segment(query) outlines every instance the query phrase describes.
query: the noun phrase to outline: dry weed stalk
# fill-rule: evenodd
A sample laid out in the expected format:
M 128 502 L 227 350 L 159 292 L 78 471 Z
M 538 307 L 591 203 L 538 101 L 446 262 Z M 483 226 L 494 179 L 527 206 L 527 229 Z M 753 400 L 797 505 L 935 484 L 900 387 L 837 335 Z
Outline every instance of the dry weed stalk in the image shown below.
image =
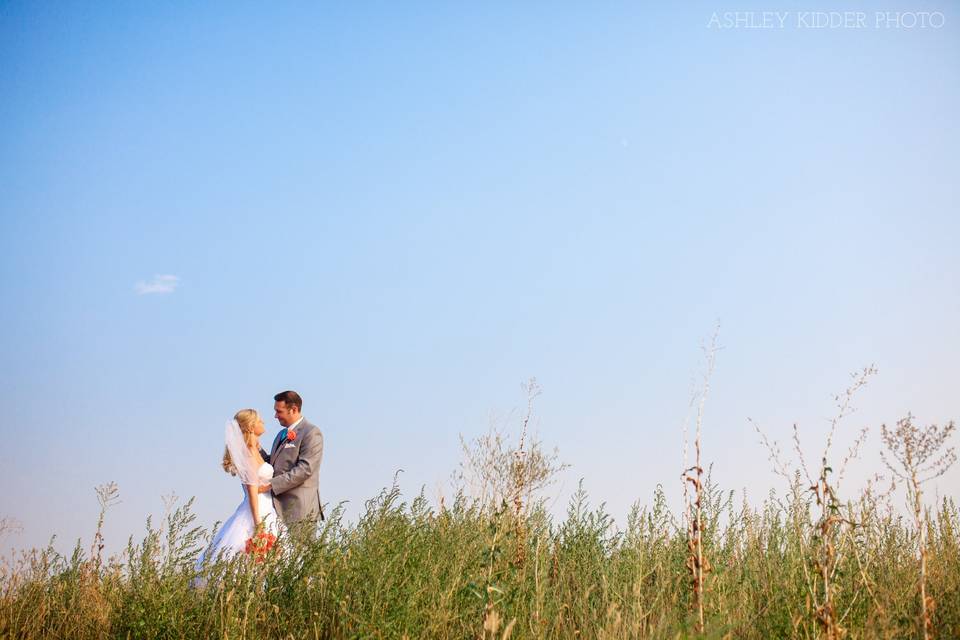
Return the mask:
M 95 489 L 100 507 L 100 512 L 91 550 L 91 557 L 94 563 L 95 570 L 99 571 L 101 564 L 102 552 L 104 548 L 104 539 L 102 533 L 106 513 L 109 508 L 119 503 L 119 490 L 116 482 L 112 481 L 109 483 L 97 486 Z
M 798 480 L 802 474 L 806 481 L 807 491 L 813 495 L 818 511 L 808 542 L 803 532 L 797 532 L 805 554 L 810 560 L 812 572 L 804 565 L 804 573 L 808 604 L 818 627 L 828 640 L 838 640 L 846 635 L 837 612 L 837 589 L 834 579 L 838 566 L 838 544 L 842 538 L 844 524 L 855 525 L 841 516 L 841 503 L 838 497 L 839 484 L 850 461 L 857 457 L 859 449 L 867 436 L 867 428 L 862 429 L 844 458 L 835 480 L 831 479 L 834 470 L 828 462 L 833 441 L 839 423 L 855 410 L 852 404 L 853 397 L 878 370 L 871 365 L 851 375 L 853 381 L 844 393 L 834 397 L 838 411 L 832 419 L 825 446 L 816 473 L 812 474 L 803 455 L 797 425 L 793 424 L 793 442 L 799 465 L 791 472 L 781 459 L 778 446 L 770 441 L 756 423 L 752 421 L 770 455 L 775 472 L 791 482 L 795 503 L 801 498 L 801 486 Z
M 504 509 L 510 506 L 516 507 L 518 495 L 521 505 L 528 504 L 533 494 L 545 488 L 554 482 L 558 474 L 569 466 L 560 462 L 557 450 L 545 451 L 541 441 L 532 433 L 528 433 L 528 426 L 532 418 L 532 398 L 540 394 L 539 386 L 535 386 L 535 391 L 529 399 L 527 416 L 524 420 L 520 443 L 521 450 L 513 444 L 513 438 L 493 420 L 487 434 L 468 440 L 461 434 L 462 460 L 451 478 L 455 493 L 460 492 L 475 501 L 480 510 L 486 512 Z
M 15 519 L 7 517 L 0 518 L 0 537 L 9 534 L 17 535 L 23 532 L 23 526 L 19 521 Z
M 922 484 L 944 474 L 958 458 L 953 446 L 940 451 L 956 427 L 953 421 L 942 427 L 932 424 L 923 430 L 913 425 L 913 415 L 909 414 L 898 422 L 894 429 L 890 429 L 884 424 L 881 428 L 883 442 L 898 465 L 894 466 L 882 451 L 881 455 L 885 464 L 895 475 L 906 483 L 908 500 L 913 516 L 916 529 L 919 559 L 919 592 L 921 604 L 920 620 L 925 640 L 931 637 L 933 631 L 932 614 L 935 604 L 934 598 L 927 595 L 926 585 L 927 575 L 927 553 L 925 513 L 922 501 Z
M 512 514 L 523 515 L 531 502 L 534 494 L 553 483 L 557 475 L 570 466 L 559 461 L 558 450 L 545 451 L 542 443 L 535 433 L 528 430 L 533 418 L 533 400 L 542 392 L 534 377 L 522 387 L 527 391 L 527 410 L 522 419 L 521 428 L 517 445 L 513 445 L 514 439 L 493 420 L 487 433 L 468 441 L 461 435 L 462 459 L 452 478 L 455 493 L 462 493 L 473 500 L 482 512 L 493 513 L 509 510 Z
M 703 545 L 703 468 L 701 460 L 701 435 L 704 409 L 710 386 L 710 381 L 715 365 L 719 327 L 719 323 L 715 329 L 709 344 L 702 345 L 705 359 L 705 368 L 703 373 L 701 390 L 693 396 L 691 404 L 695 401 L 697 405 L 696 427 L 694 444 L 695 452 L 695 460 L 694 465 L 685 469 L 683 475 L 685 512 L 685 518 L 687 526 L 687 540 L 688 556 L 686 561 L 693 597 L 693 605 L 697 613 L 696 632 L 701 635 L 704 631 L 704 597 L 705 575 L 711 571 L 710 563 L 704 552 Z M 686 426 L 684 426 L 684 466 L 687 466 L 687 447 Z M 693 500 L 687 489 L 688 481 L 693 487 Z
M 542 392 L 537 380 L 533 376 L 523 387 L 527 395 L 527 407 L 523 418 L 518 448 L 514 453 L 514 463 L 512 468 L 513 486 L 514 523 L 516 540 L 516 548 L 514 562 L 518 566 L 523 564 L 526 554 L 524 499 L 530 488 L 527 481 L 526 465 L 527 463 L 525 447 L 528 427 L 532 414 L 533 400 Z
M 481 640 L 509 640 L 512 634 L 516 621 L 515 617 L 507 624 L 502 633 L 498 635 L 502 621 L 499 615 L 492 604 L 488 604 L 485 610 Z

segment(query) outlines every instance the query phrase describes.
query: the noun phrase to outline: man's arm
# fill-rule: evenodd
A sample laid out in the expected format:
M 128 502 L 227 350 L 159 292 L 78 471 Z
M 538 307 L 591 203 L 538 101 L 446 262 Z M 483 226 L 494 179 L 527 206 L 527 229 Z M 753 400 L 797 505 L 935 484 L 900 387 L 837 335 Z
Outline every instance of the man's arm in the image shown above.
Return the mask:
M 270 483 L 272 490 L 275 495 L 283 493 L 302 484 L 309 477 L 319 471 L 323 450 L 323 435 L 317 427 L 303 435 L 303 440 L 300 450 L 298 459 L 292 468 L 286 472 L 273 478 Z

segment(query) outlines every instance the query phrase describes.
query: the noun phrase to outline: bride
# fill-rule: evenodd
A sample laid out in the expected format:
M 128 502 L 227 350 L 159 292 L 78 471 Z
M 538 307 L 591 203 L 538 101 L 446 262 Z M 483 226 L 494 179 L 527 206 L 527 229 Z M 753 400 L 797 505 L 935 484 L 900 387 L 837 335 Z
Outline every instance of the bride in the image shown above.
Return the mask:
M 226 472 L 239 477 L 243 486 L 244 499 L 218 532 L 207 549 L 198 559 L 196 567 L 198 571 L 207 560 L 226 559 L 246 550 L 247 543 L 254 535 L 263 532 L 278 536 L 281 530 L 281 524 L 275 511 L 271 493 L 258 493 L 259 484 L 267 484 L 273 475 L 273 467 L 263 459 L 258 439 L 265 431 L 264 423 L 257 412 L 252 409 L 244 409 L 236 413 L 233 420 L 226 424 L 225 433 L 226 444 L 222 466 Z

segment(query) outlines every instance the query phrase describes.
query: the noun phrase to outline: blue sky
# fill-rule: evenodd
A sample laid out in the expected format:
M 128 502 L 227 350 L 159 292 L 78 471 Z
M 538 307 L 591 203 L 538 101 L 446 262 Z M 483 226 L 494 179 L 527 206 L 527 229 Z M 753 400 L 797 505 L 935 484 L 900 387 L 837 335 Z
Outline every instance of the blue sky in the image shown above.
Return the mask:
M 536 375 L 544 390 L 536 405 L 540 437 L 572 466 L 552 493 L 560 507 L 579 480 L 620 519 L 634 500 L 649 501 L 657 482 L 678 499 L 681 429 L 702 340 L 720 319 L 722 344 L 705 423 L 705 453 L 721 486 L 761 499 L 776 482 L 747 416 L 784 442 L 796 421 L 815 452 L 849 372 L 875 362 L 880 372 L 863 392 L 839 442 L 841 451 L 861 425 L 873 429 L 849 489 L 878 468 L 879 426 L 912 411 L 922 423 L 958 418 L 955 365 L 960 359 L 960 260 L 957 256 L 960 83 L 960 15 L 952 4 L 896 3 L 843 7 L 868 13 L 870 29 L 801 29 L 792 15 L 784 29 L 715 29 L 708 27 L 713 11 L 812 10 L 811 5 L 602 3 L 372 4 L 357 8 L 323 3 L 62 4 L 11 3 L 0 6 L 0 292 L 3 302 L 1 422 L 10 484 L 0 500 L 0 516 L 19 520 L 24 532 L 2 542 L 19 546 L 91 536 L 97 512 L 93 486 L 115 479 L 123 499 L 108 521 L 108 544 L 117 549 L 170 492 L 192 497 L 204 525 L 228 516 L 241 496 L 237 483 L 218 470 L 223 421 L 245 406 L 270 414 L 274 392 L 293 387 L 305 396 L 304 413 L 326 433 L 321 495 L 353 514 L 400 470 L 404 492 L 436 494 L 458 464 L 459 433 L 471 437 L 524 403 L 520 382 Z M 942 12 L 941 29 L 873 28 L 873 11 Z M 960 473 L 955 469 L 930 491 L 960 497 Z M 165 274 L 167 292 L 139 292 Z

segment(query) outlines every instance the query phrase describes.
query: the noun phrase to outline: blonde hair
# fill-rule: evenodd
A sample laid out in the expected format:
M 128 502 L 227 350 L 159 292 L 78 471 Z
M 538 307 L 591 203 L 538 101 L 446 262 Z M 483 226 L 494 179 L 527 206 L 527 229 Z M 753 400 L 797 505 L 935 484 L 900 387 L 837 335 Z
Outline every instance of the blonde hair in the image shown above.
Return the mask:
M 242 409 L 235 414 L 234 418 L 237 422 L 244 437 L 245 444 L 249 447 L 255 446 L 256 436 L 254 430 L 257 424 L 262 421 L 257 411 L 253 409 Z M 228 450 L 225 446 L 222 464 L 224 471 L 232 475 L 237 475 L 237 470 L 232 460 Z

